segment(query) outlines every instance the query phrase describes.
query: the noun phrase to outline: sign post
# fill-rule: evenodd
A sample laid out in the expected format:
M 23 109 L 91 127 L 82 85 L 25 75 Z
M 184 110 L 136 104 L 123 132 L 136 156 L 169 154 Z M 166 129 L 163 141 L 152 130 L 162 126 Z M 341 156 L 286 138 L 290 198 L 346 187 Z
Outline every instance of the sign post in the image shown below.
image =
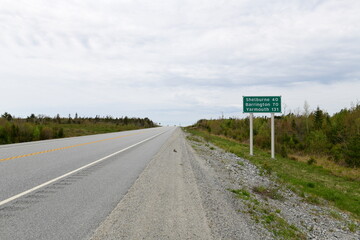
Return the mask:
M 275 132 L 274 128 L 275 130 L 274 123 L 274 113 L 271 113 L 271 158 L 275 159 Z
M 277 113 L 281 113 L 281 96 L 243 96 L 243 112 L 250 114 L 249 118 L 250 122 L 250 155 L 253 155 L 253 113 L 271 113 L 271 156 L 274 160 L 275 156 L 275 137 L 274 114 Z
M 249 118 L 250 122 L 250 155 L 253 156 L 253 113 L 250 113 L 250 118 L 249 116 L 250 120 Z

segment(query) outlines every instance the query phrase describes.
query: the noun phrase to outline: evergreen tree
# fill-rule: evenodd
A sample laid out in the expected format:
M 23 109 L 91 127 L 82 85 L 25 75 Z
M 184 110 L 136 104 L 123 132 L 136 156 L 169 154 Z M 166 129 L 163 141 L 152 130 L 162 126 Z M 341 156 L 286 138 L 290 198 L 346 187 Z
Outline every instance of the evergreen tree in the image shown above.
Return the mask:
M 57 114 L 56 117 L 56 122 L 60 124 L 61 123 L 61 119 L 59 114 Z
M 11 121 L 13 118 L 14 117 L 10 114 L 6 112 L 2 115 L 2 118 L 4 118 L 8 121 Z
M 314 126 L 316 130 L 318 130 L 322 128 L 323 121 L 324 115 L 323 111 L 318 107 L 317 108 L 314 114 Z

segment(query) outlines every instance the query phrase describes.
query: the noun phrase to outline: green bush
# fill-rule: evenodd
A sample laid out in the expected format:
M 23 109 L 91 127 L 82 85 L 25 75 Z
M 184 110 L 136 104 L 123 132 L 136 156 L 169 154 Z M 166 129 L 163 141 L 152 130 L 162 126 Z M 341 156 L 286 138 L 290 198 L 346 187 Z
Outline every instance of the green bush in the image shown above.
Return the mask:
M 316 161 L 312 156 L 307 162 L 308 165 L 316 164 Z
M 352 137 L 347 146 L 345 153 L 346 156 L 345 161 L 349 166 L 354 167 L 360 167 L 360 135 L 355 135 L 357 136 Z
M 282 145 L 280 151 L 280 155 L 285 158 L 288 157 L 287 147 L 286 149 L 285 145 Z
M 42 128 L 40 134 L 40 139 L 42 140 L 51 139 L 53 136 L 53 132 L 52 128 L 46 126 Z
M 308 151 L 312 153 L 319 153 L 326 152 L 328 148 L 328 142 L 327 137 L 322 130 L 315 130 L 310 133 L 307 139 Z

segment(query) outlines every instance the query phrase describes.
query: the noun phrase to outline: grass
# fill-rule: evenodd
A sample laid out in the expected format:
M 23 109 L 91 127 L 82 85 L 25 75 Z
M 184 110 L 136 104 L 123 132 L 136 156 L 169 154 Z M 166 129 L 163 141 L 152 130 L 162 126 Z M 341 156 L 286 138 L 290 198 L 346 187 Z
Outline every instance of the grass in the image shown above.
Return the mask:
M 357 225 L 354 223 L 349 223 L 348 226 L 349 231 L 353 232 L 354 234 L 357 230 Z
M 237 164 L 241 166 L 244 166 L 245 164 L 243 162 L 237 161 Z
M 88 135 L 106 133 L 131 130 L 140 129 L 140 127 L 133 125 L 120 125 L 105 123 L 98 123 L 96 124 L 55 124 L 54 125 L 49 127 L 60 127 L 64 129 L 64 135 L 67 137 L 71 137 Z
M 197 142 L 201 142 L 199 138 L 197 137 L 191 136 L 187 136 L 187 140 L 188 139 L 191 141 Z
M 309 157 L 304 161 L 296 161 L 276 155 L 276 159 L 271 159 L 269 152 L 254 148 L 254 156 L 249 156 L 249 146 L 220 136 L 211 135 L 204 132 L 192 129 L 186 130 L 193 134 L 206 138 L 206 140 L 223 149 L 233 153 L 240 157 L 245 158 L 249 160 L 261 169 L 264 169 L 264 173 L 272 174 L 276 174 L 279 181 L 287 185 L 301 196 L 304 196 L 306 201 L 318 204 L 322 202 L 320 199 L 325 199 L 334 206 L 340 209 L 351 213 L 355 219 L 360 220 L 360 181 L 344 176 L 333 175 L 333 171 L 329 170 L 315 164 L 308 164 Z M 319 162 L 317 158 L 317 163 Z
M 284 200 L 284 197 L 279 193 L 277 188 L 270 188 L 263 186 L 257 186 L 253 188 L 253 191 L 258 194 L 265 198 L 270 198 L 276 200 L 280 200 L 280 201 Z
M 246 200 L 250 199 L 250 194 L 247 190 L 243 189 L 227 189 L 230 191 L 236 194 L 237 197 L 242 199 Z
M 333 211 L 329 211 L 331 212 L 329 213 L 332 218 L 333 216 L 333 218 L 338 220 L 342 220 L 342 216 L 337 212 Z
M 287 221 L 280 216 L 280 209 L 273 210 L 268 206 L 261 203 L 255 198 L 250 194 L 250 192 L 245 189 L 227 189 L 238 197 L 246 202 L 247 209 L 248 209 L 246 213 L 250 214 L 253 219 L 256 223 L 260 223 L 267 229 L 275 235 L 276 239 L 290 239 L 299 240 L 306 239 L 304 234 L 300 232 L 298 228 L 294 225 L 290 225 Z
M 289 157 L 294 160 L 302 162 L 308 162 L 312 158 L 315 160 L 314 165 L 320 166 L 331 172 L 333 175 L 346 178 L 357 181 L 360 181 L 360 168 L 351 168 L 344 166 L 338 164 L 328 158 L 329 157 L 318 155 L 320 156 L 313 156 L 309 158 L 309 156 L 301 154 L 290 154 Z

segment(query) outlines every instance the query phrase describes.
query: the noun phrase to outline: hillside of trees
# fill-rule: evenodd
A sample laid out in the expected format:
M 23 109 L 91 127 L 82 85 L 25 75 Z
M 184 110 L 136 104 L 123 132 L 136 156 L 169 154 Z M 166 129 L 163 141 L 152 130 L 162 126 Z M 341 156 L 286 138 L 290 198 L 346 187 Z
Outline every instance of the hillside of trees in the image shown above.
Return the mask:
M 73 119 L 70 115 L 67 117 L 61 117 L 59 114 L 53 118 L 48 116 L 32 114 L 26 118 L 17 118 L 6 112 L 0 116 L 0 144 L 5 144 L 25 142 L 50 139 L 68 137 L 79 136 L 93 134 L 130 130 L 154 127 L 158 126 L 154 122 L 147 118 L 127 118 L 129 117 L 114 118 L 110 116 L 103 117 L 97 116 L 95 118 L 89 117 L 79 117 L 76 113 Z
M 318 107 L 315 111 L 310 112 L 307 103 L 305 103 L 303 114 L 288 113 L 288 114 L 276 117 L 275 123 L 276 143 L 276 151 L 285 157 L 291 154 L 304 154 L 312 156 L 325 156 L 338 164 L 351 167 L 360 167 L 360 105 L 358 104 L 348 109 L 343 109 L 339 112 L 331 116 L 326 112 Z M 199 120 L 193 127 L 206 131 L 211 134 L 220 135 L 245 143 L 249 143 L 249 118 L 243 119 L 229 118 L 231 119 L 203 120 Z M 271 149 L 270 128 L 270 118 L 266 117 L 258 117 L 254 116 L 254 145 L 264 149 Z

